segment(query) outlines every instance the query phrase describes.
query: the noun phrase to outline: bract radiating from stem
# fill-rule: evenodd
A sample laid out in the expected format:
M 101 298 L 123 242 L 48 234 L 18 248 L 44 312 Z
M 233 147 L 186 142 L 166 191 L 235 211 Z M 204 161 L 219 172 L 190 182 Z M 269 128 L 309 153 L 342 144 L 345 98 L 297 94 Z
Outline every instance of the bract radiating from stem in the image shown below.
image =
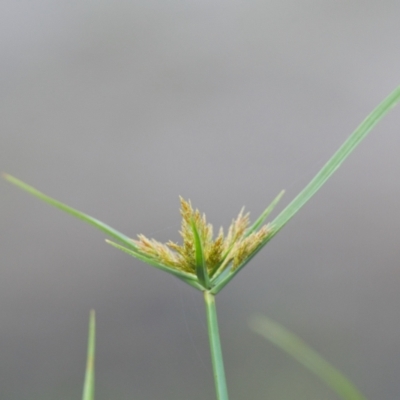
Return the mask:
M 193 236 L 195 248 L 195 259 L 196 265 L 195 269 L 197 277 L 199 281 L 205 288 L 210 289 L 210 282 L 207 269 L 207 266 L 203 249 L 203 244 L 194 220 L 192 220 L 191 225 L 193 232 Z
M 340 166 L 374 127 L 400 100 L 400 85 L 374 109 L 371 113 L 356 129 L 310 182 L 294 199 L 271 223 L 272 231 L 254 251 L 244 261 L 223 280 L 213 287 L 212 292 L 216 294 L 232 280 L 236 275 L 283 227 L 314 195 Z

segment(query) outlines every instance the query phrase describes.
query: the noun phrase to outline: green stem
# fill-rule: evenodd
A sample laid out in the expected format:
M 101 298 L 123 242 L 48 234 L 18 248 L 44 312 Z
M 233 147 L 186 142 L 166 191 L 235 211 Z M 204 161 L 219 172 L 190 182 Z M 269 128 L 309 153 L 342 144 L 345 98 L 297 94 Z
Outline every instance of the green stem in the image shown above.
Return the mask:
M 211 354 L 213 369 L 216 392 L 218 400 L 228 400 L 228 395 L 223 360 L 218 325 L 217 314 L 214 295 L 208 291 L 204 291 L 204 297 L 206 308 L 208 328 L 208 333 L 209 337 Z

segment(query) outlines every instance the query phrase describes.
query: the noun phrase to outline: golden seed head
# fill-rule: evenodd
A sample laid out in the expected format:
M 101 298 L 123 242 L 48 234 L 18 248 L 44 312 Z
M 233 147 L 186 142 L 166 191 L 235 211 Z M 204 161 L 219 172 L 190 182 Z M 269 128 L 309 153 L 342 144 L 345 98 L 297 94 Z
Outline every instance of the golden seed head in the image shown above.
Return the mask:
M 180 233 L 183 241 L 182 245 L 169 241 L 165 245 L 153 239 L 149 239 L 142 235 L 138 235 L 138 240 L 134 241 L 142 254 L 164 265 L 174 269 L 191 273 L 195 273 L 196 267 L 196 249 L 192 223 L 194 223 L 201 239 L 207 269 L 211 278 L 216 271 L 220 272 L 231 263 L 234 270 L 249 257 L 272 231 L 269 225 L 265 225 L 257 231 L 247 234 L 249 223 L 249 213 L 244 214 L 244 207 L 240 212 L 237 218 L 232 222 L 225 237 L 222 227 L 214 240 L 212 225 L 207 223 L 205 214 L 201 215 L 198 209 L 193 209 L 190 201 L 186 201 L 180 196 L 182 222 Z

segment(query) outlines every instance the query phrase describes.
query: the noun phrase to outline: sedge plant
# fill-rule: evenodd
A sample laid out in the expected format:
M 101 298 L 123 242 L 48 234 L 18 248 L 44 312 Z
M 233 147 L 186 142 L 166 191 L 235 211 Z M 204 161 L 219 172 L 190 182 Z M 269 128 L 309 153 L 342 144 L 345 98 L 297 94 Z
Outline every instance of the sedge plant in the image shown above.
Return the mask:
M 242 209 L 225 234 L 222 229 L 214 236 L 212 225 L 207 222 L 205 215 L 194 209 L 190 201 L 180 198 L 182 222 L 181 228 L 182 244 L 171 242 L 164 244 L 141 235 L 135 240 L 112 228 L 106 224 L 90 216 L 64 204 L 46 195 L 18 179 L 7 174 L 2 174 L 5 179 L 42 200 L 98 228 L 110 237 L 106 242 L 116 248 L 154 267 L 169 273 L 194 288 L 203 292 L 207 319 L 209 339 L 216 394 L 217 400 L 228 400 L 228 393 L 225 375 L 215 300 L 217 295 L 314 195 L 372 129 L 400 100 L 400 85 L 381 102 L 348 138 L 305 188 L 269 223 L 265 221 L 284 193 L 278 195 L 254 223 L 250 225 L 249 214 Z M 252 329 L 295 358 L 332 388 L 343 400 L 365 400 L 365 398 L 351 382 L 297 337 L 278 324 L 264 317 L 254 317 L 251 322 Z M 90 319 L 88 357 L 83 400 L 94 400 L 94 315 L 92 311 Z

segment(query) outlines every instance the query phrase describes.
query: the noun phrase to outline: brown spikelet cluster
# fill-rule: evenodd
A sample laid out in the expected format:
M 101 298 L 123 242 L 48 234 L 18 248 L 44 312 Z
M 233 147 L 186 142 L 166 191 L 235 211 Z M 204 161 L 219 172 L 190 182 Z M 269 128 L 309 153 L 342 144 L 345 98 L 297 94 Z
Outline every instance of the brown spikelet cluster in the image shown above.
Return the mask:
M 213 228 L 211 224 L 207 223 L 205 215 L 200 214 L 199 210 L 194 210 L 190 202 L 180 197 L 182 222 L 180 233 L 184 242 L 180 245 L 170 241 L 165 245 L 153 239 L 149 239 L 142 235 L 138 235 L 138 240 L 134 241 L 141 253 L 155 261 L 178 270 L 191 273 L 195 273 L 196 265 L 196 252 L 195 241 L 192 223 L 195 224 L 202 243 L 203 251 L 208 273 L 211 278 L 216 271 L 220 272 L 231 263 L 233 268 L 237 268 L 261 243 L 271 232 L 270 226 L 266 225 L 257 231 L 247 234 L 249 223 L 249 213 L 244 214 L 244 209 L 241 210 L 237 218 L 233 221 L 225 237 L 222 227 L 214 240 L 213 235 Z

